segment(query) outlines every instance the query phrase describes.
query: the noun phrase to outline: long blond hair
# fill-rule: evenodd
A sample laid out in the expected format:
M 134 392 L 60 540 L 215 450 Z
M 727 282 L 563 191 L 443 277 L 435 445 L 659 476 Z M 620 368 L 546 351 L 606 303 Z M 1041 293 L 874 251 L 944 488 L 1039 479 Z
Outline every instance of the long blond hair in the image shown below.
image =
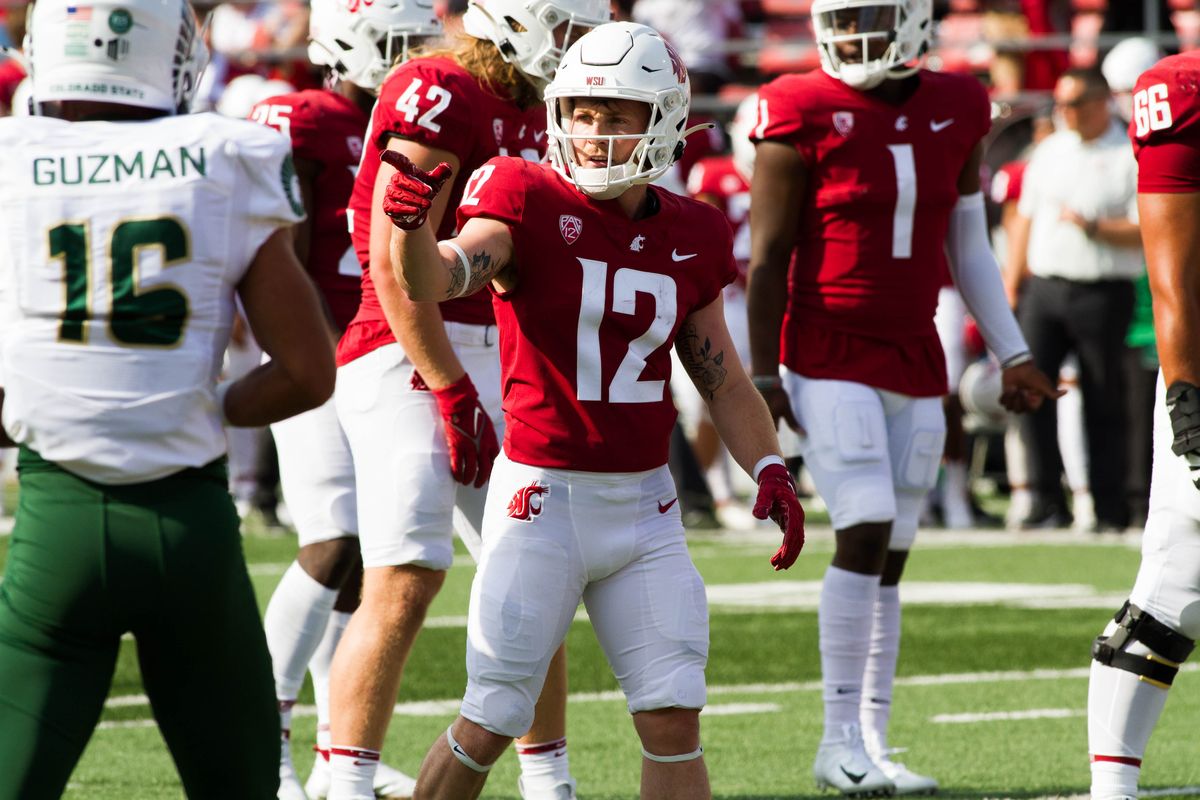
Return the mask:
M 541 92 L 528 80 L 515 64 L 505 61 L 494 42 L 459 33 L 450 44 L 439 43 L 422 45 L 409 51 L 409 60 L 421 57 L 441 57 L 451 59 L 474 77 L 485 90 L 500 98 L 511 100 L 523 109 L 533 108 L 542 102 Z

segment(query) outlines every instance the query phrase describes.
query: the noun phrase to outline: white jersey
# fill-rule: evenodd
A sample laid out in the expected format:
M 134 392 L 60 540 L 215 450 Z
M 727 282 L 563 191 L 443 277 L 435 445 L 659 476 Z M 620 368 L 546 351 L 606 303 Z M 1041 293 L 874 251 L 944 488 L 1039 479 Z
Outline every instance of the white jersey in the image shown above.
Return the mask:
M 69 122 L 48 118 L 0 119 L 0 382 L 4 389 L 3 425 L 11 438 L 81 477 L 107 484 L 141 483 L 213 461 L 227 449 L 214 387 L 230 332 L 236 287 L 260 247 L 276 229 L 299 222 L 304 213 L 290 157 L 290 141 L 268 127 L 207 113 L 134 122 Z

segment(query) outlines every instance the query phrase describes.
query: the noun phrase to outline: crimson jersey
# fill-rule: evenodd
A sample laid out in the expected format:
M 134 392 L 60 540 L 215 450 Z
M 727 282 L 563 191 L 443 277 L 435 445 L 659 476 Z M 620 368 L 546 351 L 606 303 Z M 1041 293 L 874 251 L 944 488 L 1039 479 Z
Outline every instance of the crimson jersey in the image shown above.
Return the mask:
M 459 157 L 460 165 L 449 188 L 449 206 L 435 235 L 440 239 L 451 238 L 456 228 L 453 210 L 461 199 L 466 178 L 492 156 L 513 154 L 537 162 L 546 150 L 546 112 L 542 104 L 525 110 L 483 88 L 466 70 L 447 57 L 416 58 L 397 67 L 383 83 L 371 120 L 362 163 L 350 201 L 351 233 L 360 264 L 368 265 L 371 207 L 380 154 L 393 136 L 408 139 L 431 148 L 449 151 Z M 371 280 L 368 267 L 361 272 L 362 299 L 357 315 L 338 346 L 337 358 L 339 366 L 394 340 Z M 440 303 L 444 320 L 474 324 L 491 324 L 495 318 L 485 293 Z
M 702 195 L 710 198 L 725 215 L 734 233 L 733 253 L 738 269 L 738 284 L 745 286 L 750 254 L 750 231 L 749 222 L 750 200 L 750 184 L 735 167 L 732 156 L 717 156 L 702 159 L 693 166 L 688 177 L 687 191 L 690 196 L 697 198 Z
M 315 162 L 318 168 L 313 187 L 309 252 L 307 270 L 320 290 L 339 330 L 344 330 L 354 316 L 359 304 L 361 268 L 352 248 L 346 218 L 346 209 L 363 149 L 363 135 L 368 122 L 368 116 L 352 101 L 336 93 L 325 90 L 306 90 L 265 99 L 252 109 L 250 119 L 281 131 L 291 139 L 294 159 Z
M 493 296 L 500 346 L 506 454 L 514 461 L 535 466 L 599 472 L 645 471 L 665 464 L 675 409 L 670 396 L 671 348 L 687 315 L 713 302 L 737 273 L 731 257 L 731 233 L 718 209 L 651 186 L 660 210 L 643 220 L 629 220 L 615 200 L 597 201 L 582 194 L 548 164 L 533 164 L 512 157 L 492 159 L 472 176 L 458 215 L 460 226 L 474 216 L 506 222 L 512 233 L 517 284 L 511 291 Z
M 794 146 L 807 165 L 807 196 L 801 214 L 789 280 L 789 297 L 781 338 L 781 362 L 794 371 L 811 378 L 847 380 L 913 396 L 934 396 L 946 393 L 945 362 L 933 321 L 939 289 L 948 273 L 944 245 L 950 214 L 958 199 L 957 182 L 970 154 L 990 127 L 990 105 L 983 86 L 973 78 L 921 70 L 917 90 L 903 103 L 893 107 L 818 70 L 802 75 L 784 75 L 759 89 L 759 117 L 751 139 L 780 141 Z
M 1138 163 L 1138 191 L 1146 193 L 1187 193 L 1200 191 L 1200 54 L 1184 53 L 1163 59 L 1141 75 L 1134 89 L 1134 115 L 1129 129 Z

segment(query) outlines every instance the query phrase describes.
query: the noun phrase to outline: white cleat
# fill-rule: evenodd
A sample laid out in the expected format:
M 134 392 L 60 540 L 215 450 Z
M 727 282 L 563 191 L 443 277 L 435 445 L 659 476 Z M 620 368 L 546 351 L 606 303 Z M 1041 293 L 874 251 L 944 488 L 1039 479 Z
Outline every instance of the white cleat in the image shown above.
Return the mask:
M 277 795 L 278 800 L 309 800 L 295 771 L 291 757 L 289 737 L 285 734 L 281 739 L 281 753 L 279 769 L 280 783 Z
M 936 779 L 913 772 L 902 763 L 892 761 L 887 752 L 876 756 L 872 753 L 872 759 L 879 768 L 895 785 L 895 795 L 932 795 L 937 793 L 939 785 Z
M 818 788 L 832 788 L 847 796 L 856 797 L 892 796 L 895 792 L 896 786 L 867 755 L 858 725 L 844 725 L 842 738 L 835 741 L 825 741 L 819 746 L 813 768 L 814 778 Z
M 376 797 L 388 800 L 411 800 L 416 783 L 414 778 L 380 761 L 376 769 L 374 787 Z M 304 787 L 309 800 L 325 800 L 329 793 L 331 778 L 329 763 L 319 752 L 314 761 L 313 769 Z
M 577 784 L 574 779 L 559 782 L 550 787 L 533 789 L 525 787 L 524 777 L 518 777 L 518 784 L 519 793 L 523 800 L 577 800 L 575 789 Z

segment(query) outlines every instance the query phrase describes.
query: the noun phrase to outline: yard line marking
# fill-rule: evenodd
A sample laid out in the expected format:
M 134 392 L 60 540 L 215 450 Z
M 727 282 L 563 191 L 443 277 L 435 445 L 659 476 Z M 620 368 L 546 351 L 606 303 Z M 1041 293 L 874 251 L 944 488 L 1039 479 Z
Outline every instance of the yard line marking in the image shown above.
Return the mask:
M 727 703 L 707 705 L 701 712 L 701 716 L 727 716 L 747 714 L 770 713 L 779 713 L 783 707 L 775 703 Z
M 941 674 L 897 677 L 896 686 L 934 686 L 979 683 L 1020 682 L 1026 681 L 1087 678 L 1090 674 L 1090 667 L 1067 669 L 1044 669 Z M 731 695 L 780 694 L 804 691 L 821 691 L 823 686 L 820 680 L 801 682 L 757 683 L 708 686 L 707 693 L 714 696 Z M 461 700 L 455 699 L 416 701 L 396 704 L 394 714 L 420 715 L 436 708 L 457 710 Z M 618 701 L 625 698 L 619 689 L 599 692 L 576 692 L 569 695 L 569 701 L 578 703 Z M 145 694 L 114 696 L 106 700 L 106 708 L 149 704 Z M 294 706 L 293 716 L 315 715 L 315 706 Z M 1181 672 L 1200 672 L 1200 662 L 1186 663 L 1180 668 Z
M 1184 787 L 1177 787 L 1157 789 L 1139 789 L 1138 795 L 1140 798 L 1161 797 L 1194 796 L 1200 794 L 1200 786 L 1188 786 Z M 1070 795 L 1053 795 L 1031 798 L 1012 798 L 1008 797 L 984 798 L 984 800 L 1090 800 L 1090 794 L 1083 793 Z
M 957 724 L 987 722 L 1044 719 L 1059 719 L 1086 716 L 1086 709 L 1033 709 L 1021 711 L 1009 711 L 943 714 L 939 714 L 929 718 L 930 722 L 942 724 Z
M 158 723 L 153 719 L 137 719 L 135 720 L 127 720 L 105 721 L 98 724 L 96 730 L 130 729 L 140 729 L 156 727 Z

